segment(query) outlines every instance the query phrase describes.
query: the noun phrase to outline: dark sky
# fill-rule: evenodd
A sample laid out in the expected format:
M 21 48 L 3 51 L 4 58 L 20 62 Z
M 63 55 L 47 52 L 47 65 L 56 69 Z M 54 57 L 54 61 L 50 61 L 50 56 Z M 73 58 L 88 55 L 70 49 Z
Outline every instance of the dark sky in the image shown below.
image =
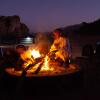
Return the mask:
M 19 15 L 21 17 L 21 21 L 25 23 L 29 27 L 31 31 L 39 32 L 40 31 L 42 32 L 47 31 L 51 31 L 56 28 L 59 27 L 63 27 L 69 25 L 76 24 L 80 23 L 84 21 L 89 22 L 93 21 L 99 18 L 100 18 L 100 0 L 0 0 L 0 15 Z

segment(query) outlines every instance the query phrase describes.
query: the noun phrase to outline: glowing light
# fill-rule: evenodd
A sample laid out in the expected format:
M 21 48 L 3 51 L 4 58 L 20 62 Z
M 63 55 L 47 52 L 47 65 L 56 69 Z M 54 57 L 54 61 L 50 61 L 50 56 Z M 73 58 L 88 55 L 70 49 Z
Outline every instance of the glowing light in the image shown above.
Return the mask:
M 29 37 L 26 38 L 27 41 L 31 41 L 32 39 Z
M 96 52 L 96 50 L 94 50 L 94 55 Z
M 39 52 L 40 51 L 38 51 L 34 49 L 33 49 L 31 53 L 34 58 L 38 58 L 42 56 L 41 55 Z
M 25 37 L 27 38 L 22 38 L 21 41 L 21 43 L 32 43 L 33 41 L 34 40 L 30 37 Z

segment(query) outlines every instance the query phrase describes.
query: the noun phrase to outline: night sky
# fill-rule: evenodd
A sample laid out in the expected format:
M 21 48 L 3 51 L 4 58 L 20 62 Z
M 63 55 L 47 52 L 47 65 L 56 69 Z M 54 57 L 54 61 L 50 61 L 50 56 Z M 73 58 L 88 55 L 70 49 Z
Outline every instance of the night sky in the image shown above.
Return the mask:
M 0 0 L 0 15 L 6 15 L 4 16 L 15 15 L 19 15 L 21 17 L 21 21 L 26 24 L 29 28 L 32 33 L 32 31 L 36 32 L 40 32 L 51 31 L 56 28 L 58 27 L 62 27 L 75 24 L 78 24 L 82 22 L 90 22 L 95 20 L 99 18 L 100 18 L 100 0 Z

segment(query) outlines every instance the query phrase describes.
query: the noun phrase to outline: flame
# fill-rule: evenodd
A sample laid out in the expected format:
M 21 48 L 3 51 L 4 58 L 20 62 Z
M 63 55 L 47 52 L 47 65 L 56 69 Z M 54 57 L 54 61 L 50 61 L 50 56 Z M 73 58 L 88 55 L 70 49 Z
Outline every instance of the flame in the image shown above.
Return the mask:
M 31 52 L 32 55 L 35 59 L 41 57 L 41 55 L 38 50 L 33 49 Z
M 30 57 L 29 58 L 29 62 L 27 59 L 26 64 L 25 62 L 23 66 L 25 66 L 25 67 L 33 63 L 35 60 L 34 61 L 30 63 L 31 59 L 35 58 L 34 59 L 38 58 L 42 56 L 39 51 L 39 50 L 34 49 L 30 49 L 28 53 L 27 51 L 26 54 L 30 54 L 32 56 Z M 43 62 L 43 64 L 40 71 L 53 71 L 54 69 L 54 68 L 49 66 L 50 64 L 49 65 L 50 60 L 49 56 L 46 55 L 42 60 Z M 39 62 L 36 64 L 37 65 L 33 67 L 32 71 L 34 71 L 37 67 L 38 69 L 38 65 L 39 66 L 41 62 Z M 34 58 L 32 58 L 32 57 L 33 57 Z
M 48 56 L 47 55 L 44 59 L 44 63 L 41 69 L 41 71 L 45 71 L 52 70 L 54 69 L 49 67 L 49 62 L 50 60 Z

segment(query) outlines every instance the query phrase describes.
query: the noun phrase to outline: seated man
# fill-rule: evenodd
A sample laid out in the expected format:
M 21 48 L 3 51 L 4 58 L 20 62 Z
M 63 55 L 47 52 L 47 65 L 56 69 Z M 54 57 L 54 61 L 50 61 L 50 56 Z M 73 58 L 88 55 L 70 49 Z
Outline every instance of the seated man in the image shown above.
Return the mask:
M 20 57 L 18 63 L 22 63 L 20 64 L 22 68 L 26 68 L 28 65 L 33 63 L 34 61 L 34 59 L 33 59 L 31 54 L 30 51 L 26 50 L 26 47 L 23 45 L 19 45 L 16 47 L 16 51 L 19 53 Z
M 54 52 L 55 56 L 55 59 L 59 60 L 58 59 L 63 62 L 65 66 L 67 66 L 69 62 L 69 58 L 71 57 L 71 52 L 70 48 L 69 39 L 65 37 L 62 36 L 62 34 L 63 34 L 61 29 L 58 29 L 54 30 L 54 41 L 51 47 L 50 52 L 51 56 Z

